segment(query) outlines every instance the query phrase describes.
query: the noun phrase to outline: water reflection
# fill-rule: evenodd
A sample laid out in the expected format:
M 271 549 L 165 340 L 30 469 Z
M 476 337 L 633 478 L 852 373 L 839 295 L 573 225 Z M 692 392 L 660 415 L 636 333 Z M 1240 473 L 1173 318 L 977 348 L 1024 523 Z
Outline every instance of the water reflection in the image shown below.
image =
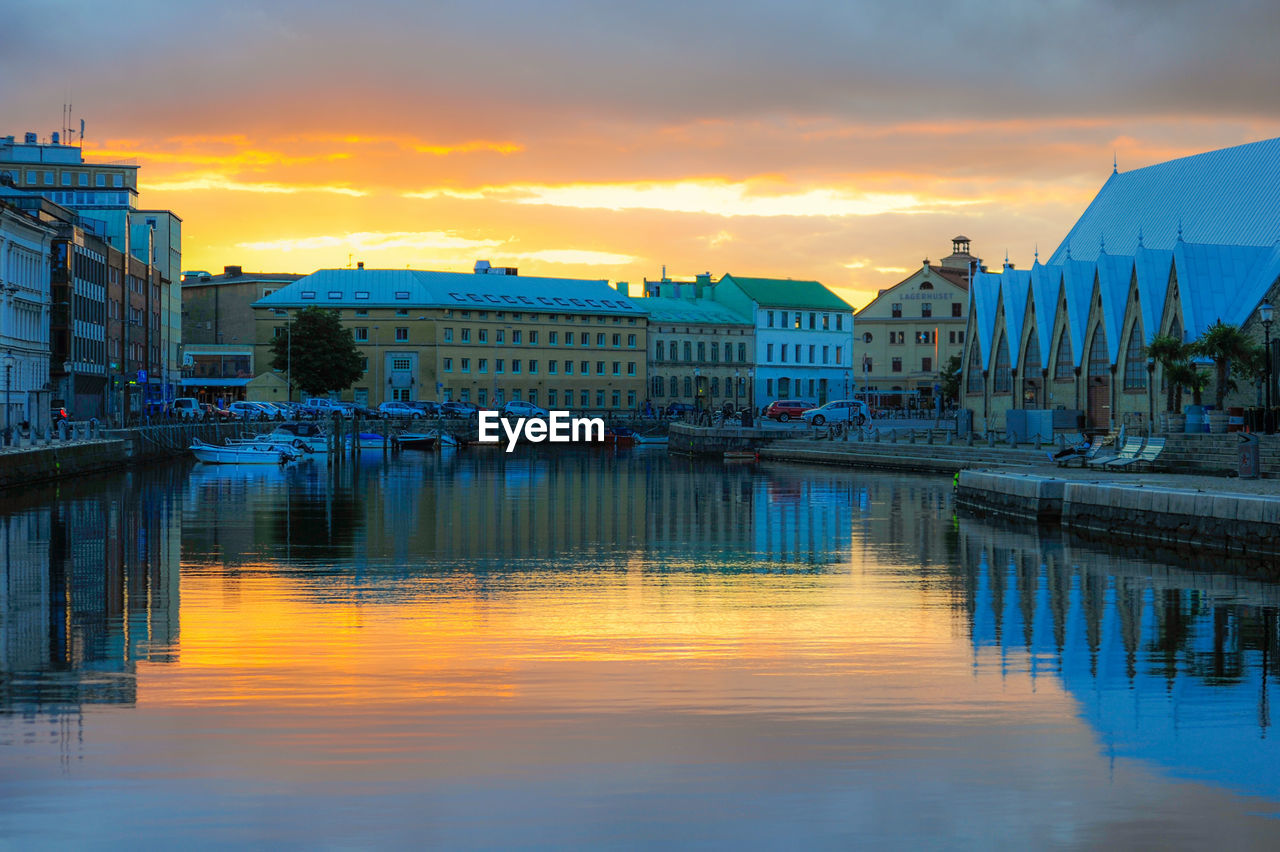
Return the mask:
M 136 700 L 136 664 L 140 659 L 164 664 L 176 660 L 178 637 L 180 516 L 175 504 L 176 471 L 150 471 L 54 489 L 42 489 L 18 499 L 10 497 L 0 509 L 0 545 L 3 549 L 0 583 L 0 714 L 76 711 L 84 704 L 133 704 Z
M 962 560 L 960 603 L 967 615 L 979 667 L 998 666 L 1003 673 L 1057 678 L 1080 704 L 1080 714 L 1096 732 L 1105 754 L 1151 761 L 1185 777 L 1207 780 L 1247 793 L 1280 800 L 1280 778 L 1273 769 L 1280 758 L 1280 741 L 1271 736 L 1271 695 L 1280 667 L 1276 652 L 1280 590 L 1274 584 L 1232 574 L 1193 571 L 1178 564 L 1152 565 L 1047 530 L 1000 528 L 966 520 L 961 522 Z

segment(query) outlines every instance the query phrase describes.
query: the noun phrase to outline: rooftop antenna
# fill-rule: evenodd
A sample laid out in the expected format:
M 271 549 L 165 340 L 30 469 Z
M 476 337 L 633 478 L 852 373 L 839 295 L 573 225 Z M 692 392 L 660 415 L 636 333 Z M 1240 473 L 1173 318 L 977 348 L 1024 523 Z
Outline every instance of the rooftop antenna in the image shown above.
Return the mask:
M 1113 148 L 1113 174 L 1118 173 L 1118 160 L 1117 155 L 1115 150 Z
M 1143 231 L 1140 225 L 1138 233 L 1138 248 L 1144 248 L 1143 239 Z
M 1105 235 L 1100 233 L 1100 254 L 1106 254 L 1105 243 Z
M 351 268 L 353 256 L 353 254 L 349 253 L 348 260 L 347 269 Z
M 1178 223 L 1177 234 L 1177 242 L 1183 242 L 1183 229 L 1181 216 Z
M 1038 241 L 1035 245 L 1034 256 L 1034 260 L 1037 264 L 1039 259 L 1038 250 Z

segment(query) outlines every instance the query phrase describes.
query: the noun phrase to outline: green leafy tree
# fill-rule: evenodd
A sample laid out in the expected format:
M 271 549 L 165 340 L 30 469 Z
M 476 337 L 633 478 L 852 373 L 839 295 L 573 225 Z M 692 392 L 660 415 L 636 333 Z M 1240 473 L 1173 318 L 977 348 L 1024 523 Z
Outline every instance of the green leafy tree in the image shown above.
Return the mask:
M 960 355 L 952 355 L 938 375 L 943 399 L 949 401 L 958 401 L 961 381 L 961 365 L 962 361 Z
M 276 337 L 271 344 L 273 370 L 290 373 L 292 383 L 308 395 L 317 396 L 348 388 L 364 374 L 363 357 L 357 349 L 351 331 L 342 326 L 337 312 L 317 307 L 308 307 L 295 316 L 290 332 Z
M 1238 388 L 1231 376 L 1232 367 L 1248 372 L 1256 361 L 1254 351 L 1256 344 L 1238 327 L 1218 320 L 1191 346 L 1193 354 L 1209 358 L 1214 362 L 1216 383 L 1215 392 L 1215 406 L 1221 411 L 1227 393 Z
M 1175 367 L 1186 366 L 1189 360 L 1188 346 L 1173 336 L 1161 335 L 1154 338 L 1147 347 L 1147 354 L 1161 365 L 1167 388 L 1166 411 L 1175 412 L 1181 409 L 1181 393 L 1183 385 L 1173 378 L 1175 371 L 1185 376 L 1187 371 L 1177 371 Z
M 1202 396 L 1211 381 L 1211 376 L 1208 372 L 1196 368 L 1190 363 L 1185 361 L 1173 364 L 1168 369 L 1166 376 L 1172 390 L 1176 391 L 1175 400 L 1176 404 L 1175 411 L 1181 409 L 1181 403 L 1183 388 L 1189 389 L 1193 396 L 1193 405 L 1202 406 Z

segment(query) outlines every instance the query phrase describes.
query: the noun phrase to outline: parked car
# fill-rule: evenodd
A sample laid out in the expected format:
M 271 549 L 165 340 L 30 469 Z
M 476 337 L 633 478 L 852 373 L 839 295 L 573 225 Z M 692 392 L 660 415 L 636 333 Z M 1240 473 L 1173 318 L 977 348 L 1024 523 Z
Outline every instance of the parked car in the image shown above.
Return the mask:
M 501 407 L 500 412 L 503 416 L 510 417 L 532 417 L 545 418 L 549 416 L 549 411 L 534 404 L 524 401 L 514 400 L 506 403 Z
M 446 417 L 467 418 L 477 415 L 479 407 L 469 402 L 449 401 L 441 404 L 441 414 Z
M 432 401 L 413 401 L 408 404 L 422 412 L 424 416 L 431 417 L 439 416 L 441 407 L 439 403 Z
M 871 421 L 871 411 L 867 403 L 857 400 L 839 400 L 829 402 L 823 406 L 805 411 L 802 416 L 806 423 L 816 426 L 821 426 L 827 423 L 851 423 L 855 425 L 862 425 Z
M 226 409 L 235 415 L 237 419 L 248 421 L 255 421 L 265 419 L 267 416 L 265 411 L 255 403 L 241 400 L 231 402 Z
M 353 404 L 335 402 L 326 397 L 313 397 L 306 399 L 302 407 L 308 416 L 330 418 L 336 413 L 342 416 L 351 416 L 345 407 Z
M 402 401 L 390 401 L 381 403 L 378 407 L 378 411 L 384 416 L 391 417 L 418 419 L 424 417 L 424 412 L 418 408 Z
M 198 400 L 194 398 L 177 398 L 172 401 L 171 406 L 171 410 L 175 417 L 182 419 L 197 419 L 203 416 L 204 411 Z
M 804 412 L 817 407 L 813 402 L 789 399 L 787 400 L 777 400 L 769 404 L 764 411 L 764 416 L 781 422 L 785 422 L 802 417 Z
M 232 412 L 227 409 L 221 408 L 209 403 L 202 403 L 201 406 L 205 419 L 214 420 L 234 420 L 239 419 L 238 415 Z
M 51 424 L 55 425 L 63 420 L 71 420 L 72 418 L 65 407 L 56 407 L 51 409 L 51 416 L 50 420 Z

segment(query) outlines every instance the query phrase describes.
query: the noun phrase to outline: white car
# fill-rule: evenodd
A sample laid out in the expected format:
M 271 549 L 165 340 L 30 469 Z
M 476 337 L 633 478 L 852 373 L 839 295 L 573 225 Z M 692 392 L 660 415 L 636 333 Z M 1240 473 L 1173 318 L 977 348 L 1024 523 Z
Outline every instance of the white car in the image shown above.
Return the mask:
M 201 418 L 204 412 L 196 398 L 176 398 L 172 404 L 172 410 L 175 416 L 185 420 Z
M 404 417 L 414 419 L 422 418 L 425 414 L 422 410 L 401 401 L 389 401 L 381 403 L 378 407 L 378 411 L 386 417 Z
M 527 418 L 532 417 L 545 418 L 549 416 L 549 412 L 545 409 L 539 407 L 531 403 L 523 401 L 514 400 L 504 404 L 501 409 L 502 416 L 523 417 Z
M 820 407 L 805 411 L 802 416 L 806 423 L 815 426 L 821 426 L 828 423 L 851 423 L 855 425 L 863 425 L 871 421 L 871 412 L 869 407 L 865 402 L 857 400 L 839 400 L 830 402 Z

